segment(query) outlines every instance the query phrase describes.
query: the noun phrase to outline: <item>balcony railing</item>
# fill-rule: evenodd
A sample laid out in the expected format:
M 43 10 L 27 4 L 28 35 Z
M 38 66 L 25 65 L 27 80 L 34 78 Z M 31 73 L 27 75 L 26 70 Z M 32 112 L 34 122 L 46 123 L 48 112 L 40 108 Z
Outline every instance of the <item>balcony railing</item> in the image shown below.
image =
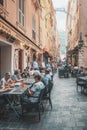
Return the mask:
M 0 15 L 2 15 L 5 19 L 7 15 L 8 17 L 8 13 L 4 7 L 0 4 Z

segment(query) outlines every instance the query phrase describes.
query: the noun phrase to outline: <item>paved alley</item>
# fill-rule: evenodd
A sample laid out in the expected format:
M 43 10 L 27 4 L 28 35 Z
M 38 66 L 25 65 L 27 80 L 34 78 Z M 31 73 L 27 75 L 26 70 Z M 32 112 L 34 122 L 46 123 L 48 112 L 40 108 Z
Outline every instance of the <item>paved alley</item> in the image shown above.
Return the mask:
M 27 121 L 20 120 L 14 119 L 16 117 L 12 117 L 12 119 L 8 119 L 7 119 L 3 121 L 1 119 L 0 124 L 0 130 L 87 130 L 87 97 L 86 95 L 82 95 L 79 91 L 79 93 L 76 92 L 76 86 L 75 79 L 73 78 L 65 79 L 63 78 L 59 79 L 57 74 L 55 74 L 54 79 L 54 86 L 52 92 L 52 97 L 53 109 L 51 112 L 49 107 L 44 114 L 43 113 L 41 119 L 40 123 L 33 121 L 33 122 L 29 120 Z

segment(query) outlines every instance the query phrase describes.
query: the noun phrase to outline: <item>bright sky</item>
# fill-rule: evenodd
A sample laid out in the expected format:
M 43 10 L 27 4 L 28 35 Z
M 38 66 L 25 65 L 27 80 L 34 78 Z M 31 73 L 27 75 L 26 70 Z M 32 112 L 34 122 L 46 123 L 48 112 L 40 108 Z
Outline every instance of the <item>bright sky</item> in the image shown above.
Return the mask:
M 61 31 L 63 30 L 64 32 L 66 29 L 66 13 L 62 12 L 57 12 L 56 14 L 58 27 L 58 30 Z M 65 8 L 67 11 L 67 8 L 68 0 L 53 0 L 54 8 Z

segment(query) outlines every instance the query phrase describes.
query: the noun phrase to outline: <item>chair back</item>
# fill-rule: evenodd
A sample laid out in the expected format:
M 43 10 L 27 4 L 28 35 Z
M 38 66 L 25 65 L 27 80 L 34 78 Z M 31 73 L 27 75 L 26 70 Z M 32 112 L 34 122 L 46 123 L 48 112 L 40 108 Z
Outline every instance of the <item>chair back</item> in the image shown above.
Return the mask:
M 50 93 L 53 87 L 53 81 L 51 80 L 49 80 L 49 85 L 48 83 L 49 91 Z
M 44 93 L 45 89 L 46 88 L 42 89 L 41 89 L 38 99 L 39 104 L 43 98 Z
M 53 87 L 53 81 L 51 80 L 49 80 L 49 82 L 47 86 L 45 87 L 44 92 L 44 96 L 47 96 L 45 95 L 50 94 Z
M 83 77 L 87 75 L 83 74 L 77 74 L 77 79 L 79 77 Z
M 83 81 L 78 77 L 85 77 L 87 75 L 83 74 L 77 74 L 77 76 L 76 80 L 77 84 L 81 81 Z

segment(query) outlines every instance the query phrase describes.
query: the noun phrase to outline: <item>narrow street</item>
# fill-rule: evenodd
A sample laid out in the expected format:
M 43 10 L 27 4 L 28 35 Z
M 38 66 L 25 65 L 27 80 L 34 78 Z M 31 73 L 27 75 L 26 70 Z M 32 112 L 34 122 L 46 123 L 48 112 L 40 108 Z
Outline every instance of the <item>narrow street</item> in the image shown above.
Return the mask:
M 54 86 L 52 92 L 52 97 L 53 109 L 51 112 L 49 107 L 44 114 L 43 113 L 41 119 L 40 123 L 36 122 L 35 123 L 35 118 L 33 122 L 29 119 L 28 121 L 24 120 L 26 121 L 19 120 L 19 121 L 13 116 L 11 116 L 11 119 L 3 120 L 5 121 L 0 121 L 0 130 L 87 130 L 87 95 L 83 95 L 79 92 L 78 94 L 76 91 L 76 86 L 75 79 L 73 78 L 65 79 L 63 78 L 59 79 L 57 74 L 55 74 L 54 79 Z

